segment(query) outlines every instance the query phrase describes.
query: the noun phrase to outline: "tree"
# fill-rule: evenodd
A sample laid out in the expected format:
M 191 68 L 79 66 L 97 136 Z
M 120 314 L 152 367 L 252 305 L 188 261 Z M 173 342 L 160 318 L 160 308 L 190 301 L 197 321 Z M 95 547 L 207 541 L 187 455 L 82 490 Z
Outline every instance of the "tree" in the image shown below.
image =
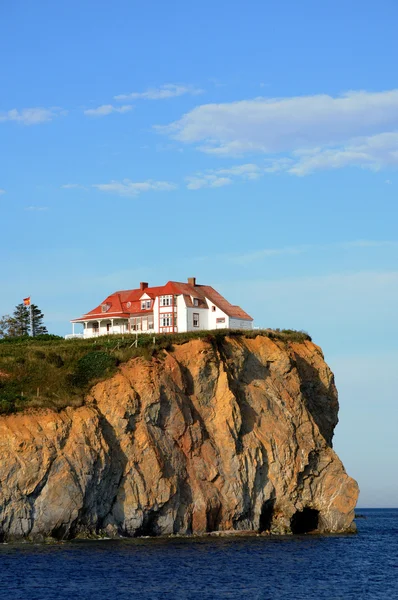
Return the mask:
M 30 317 L 29 308 L 22 303 L 16 306 L 11 319 L 13 327 L 10 328 L 14 330 L 8 335 L 11 337 L 17 337 L 22 336 L 29 335 L 30 331 Z
M 43 323 L 44 316 L 38 306 L 33 304 L 29 307 L 21 303 L 16 306 L 12 316 L 6 315 L 0 318 L 0 338 L 17 337 L 33 334 L 35 336 L 48 333 L 46 326 Z M 33 333 L 31 330 L 31 320 L 30 311 L 32 311 L 32 317 Z
M 39 309 L 37 305 L 31 304 L 32 315 L 32 319 L 33 329 L 32 335 L 35 336 L 49 333 L 46 327 L 43 323 L 44 316 L 40 309 Z
M 13 327 L 12 317 L 9 315 L 4 315 L 4 316 L 0 318 L 0 339 L 2 338 L 9 337 Z

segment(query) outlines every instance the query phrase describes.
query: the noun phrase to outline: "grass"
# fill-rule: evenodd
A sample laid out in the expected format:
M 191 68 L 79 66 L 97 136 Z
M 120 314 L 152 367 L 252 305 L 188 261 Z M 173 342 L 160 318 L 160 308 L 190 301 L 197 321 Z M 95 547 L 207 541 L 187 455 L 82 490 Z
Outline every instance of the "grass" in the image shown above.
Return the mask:
M 192 332 L 178 334 L 156 335 L 155 344 L 153 335 L 139 335 L 137 341 L 135 334 L 120 336 L 105 336 L 93 339 L 76 339 L 66 340 L 58 336 L 44 335 L 36 338 L 20 337 L 0 340 L 0 414 L 6 414 L 37 407 L 46 407 L 59 410 L 67 406 L 79 406 L 83 404 L 85 395 L 93 384 L 115 374 L 118 365 L 135 357 L 142 357 L 148 361 L 154 356 L 162 357 L 164 350 L 171 350 L 174 344 L 183 344 L 194 339 L 204 339 L 213 343 L 220 341 L 226 336 L 242 336 L 248 338 L 253 338 L 259 335 L 284 342 L 303 342 L 312 338 L 304 332 L 289 330 L 266 330 L 249 331 L 225 330 Z

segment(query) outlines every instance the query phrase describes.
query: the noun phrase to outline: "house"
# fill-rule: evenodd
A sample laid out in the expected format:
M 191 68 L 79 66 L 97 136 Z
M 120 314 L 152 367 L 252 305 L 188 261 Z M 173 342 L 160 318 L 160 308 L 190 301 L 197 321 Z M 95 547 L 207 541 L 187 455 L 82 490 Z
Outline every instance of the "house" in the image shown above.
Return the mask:
M 211 286 L 196 284 L 196 278 L 189 278 L 187 283 L 170 281 L 163 286 L 157 287 L 149 287 L 148 283 L 142 281 L 139 288 L 131 290 L 119 291 L 110 295 L 98 306 L 78 319 L 72 319 L 73 335 L 75 323 L 83 324 L 84 328 L 83 337 L 88 338 L 101 335 L 131 333 L 137 332 L 148 333 L 171 333 L 204 330 L 231 328 L 236 329 L 252 329 L 253 319 L 243 310 L 239 307 L 231 304 Z

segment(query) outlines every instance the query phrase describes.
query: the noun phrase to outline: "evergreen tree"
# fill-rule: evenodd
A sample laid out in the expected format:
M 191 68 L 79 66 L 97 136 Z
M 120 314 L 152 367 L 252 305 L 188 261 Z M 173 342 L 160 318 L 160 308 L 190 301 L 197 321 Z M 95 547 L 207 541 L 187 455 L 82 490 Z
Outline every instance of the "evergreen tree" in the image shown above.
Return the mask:
M 16 306 L 11 319 L 11 332 L 8 334 L 13 337 L 29 335 L 30 331 L 30 315 L 29 308 L 22 303 Z
M 33 332 L 31 333 L 35 336 L 49 333 L 45 325 L 43 325 L 43 320 L 44 316 L 40 309 L 39 309 L 37 305 L 32 304 L 31 308 L 32 312 Z
M 32 310 L 33 337 L 35 336 L 48 333 L 46 326 L 43 323 L 44 315 L 38 307 L 39 306 L 32 304 L 30 308 L 22 303 L 16 306 L 12 316 L 6 315 L 0 318 L 0 339 L 3 338 L 24 336 L 32 334 L 31 327 L 30 310 Z

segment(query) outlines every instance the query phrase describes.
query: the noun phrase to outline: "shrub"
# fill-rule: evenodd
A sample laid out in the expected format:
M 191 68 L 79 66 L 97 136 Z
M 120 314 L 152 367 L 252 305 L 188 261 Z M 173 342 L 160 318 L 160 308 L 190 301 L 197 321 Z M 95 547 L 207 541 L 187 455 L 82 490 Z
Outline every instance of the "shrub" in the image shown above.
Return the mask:
M 76 370 L 72 378 L 72 381 L 75 386 L 80 387 L 86 385 L 90 380 L 100 378 L 107 374 L 112 369 L 117 365 L 117 359 L 114 357 L 102 351 L 94 351 L 86 354 L 77 361 Z
M 58 368 L 62 368 L 64 366 L 64 362 L 61 356 L 58 354 L 54 352 L 50 352 L 47 356 L 47 362 L 48 362 Z

